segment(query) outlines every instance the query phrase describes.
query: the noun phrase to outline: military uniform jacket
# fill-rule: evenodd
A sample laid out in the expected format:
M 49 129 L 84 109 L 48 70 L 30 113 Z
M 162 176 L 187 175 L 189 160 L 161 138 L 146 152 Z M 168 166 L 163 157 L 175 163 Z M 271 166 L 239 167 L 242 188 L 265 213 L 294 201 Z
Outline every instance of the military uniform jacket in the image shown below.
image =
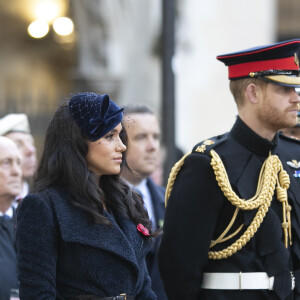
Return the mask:
M 43 299 L 64 299 L 78 295 L 97 295 L 101 297 L 112 297 L 123 293 L 134 296 L 140 300 L 155 300 L 156 296 L 151 289 L 151 282 L 149 278 L 145 261 L 145 257 L 151 245 L 150 239 L 143 236 L 137 229 L 135 224 L 123 216 L 116 214 L 112 215 L 105 212 L 106 217 L 111 221 L 112 226 L 92 223 L 85 212 L 68 202 L 66 193 L 56 189 L 49 189 L 40 193 L 27 195 L 18 209 L 17 220 L 16 242 L 20 287 L 20 299 L 24 300 Z
M 252 131 L 241 119 L 237 117 L 237 121 L 230 132 L 212 139 L 214 144 L 210 146 L 202 153 L 195 151 L 201 143 L 195 146 L 192 153 L 187 157 L 176 179 L 167 205 L 164 224 L 164 232 L 159 253 L 159 265 L 161 274 L 169 300 L 187 299 L 191 300 L 208 299 L 241 299 L 245 300 L 274 299 L 300 299 L 300 180 L 297 176 L 297 166 L 291 166 L 291 160 L 300 160 L 300 143 L 277 133 L 272 142 L 262 138 Z M 224 163 L 232 188 L 241 199 L 249 199 L 255 195 L 260 171 L 263 163 L 270 153 L 278 155 L 285 169 L 288 173 L 291 181 L 288 191 L 288 200 L 292 208 L 292 246 L 286 249 L 283 241 L 282 220 L 282 205 L 276 198 L 275 193 L 269 209 L 262 223 L 252 239 L 240 250 L 226 259 L 216 260 L 207 259 L 210 248 L 210 242 L 218 237 L 225 229 L 232 218 L 235 208 L 223 194 L 217 182 L 211 164 L 211 157 L 208 152 L 212 149 L 217 152 Z M 216 290 L 202 289 L 201 285 L 204 272 L 266 272 L 269 277 L 274 276 L 274 290 Z M 253 219 L 257 210 L 251 211 L 240 211 L 231 232 L 233 232 L 242 224 L 247 228 Z M 221 250 L 232 244 L 240 235 L 216 246 L 211 250 L 216 251 Z M 291 291 L 291 275 L 289 271 L 293 271 L 296 281 L 296 288 Z

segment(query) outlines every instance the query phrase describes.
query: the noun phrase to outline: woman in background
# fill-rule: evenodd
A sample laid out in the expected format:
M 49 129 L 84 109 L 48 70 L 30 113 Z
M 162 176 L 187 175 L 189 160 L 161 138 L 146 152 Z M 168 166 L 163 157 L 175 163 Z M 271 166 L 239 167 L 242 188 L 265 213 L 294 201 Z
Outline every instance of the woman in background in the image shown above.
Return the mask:
M 47 131 L 43 153 L 29 194 L 23 201 L 18 210 L 16 240 L 19 274 L 21 300 L 56 299 L 135 299 L 148 300 L 157 298 L 150 288 L 150 282 L 145 263 L 145 256 L 149 249 L 151 233 L 151 223 L 145 210 L 141 198 L 119 179 L 120 168 L 125 158 L 126 136 L 121 123 L 123 114 L 121 109 L 105 95 L 90 93 L 81 93 L 74 96 L 57 109 Z

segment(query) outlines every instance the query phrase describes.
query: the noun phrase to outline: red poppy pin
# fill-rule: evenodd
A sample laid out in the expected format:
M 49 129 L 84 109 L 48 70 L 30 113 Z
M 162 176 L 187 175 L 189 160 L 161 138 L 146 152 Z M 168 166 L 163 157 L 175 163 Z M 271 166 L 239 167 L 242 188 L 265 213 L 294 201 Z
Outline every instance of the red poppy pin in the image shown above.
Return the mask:
M 148 236 L 149 236 L 149 230 L 140 223 L 140 224 L 137 225 L 137 230 L 143 234 L 143 235 Z

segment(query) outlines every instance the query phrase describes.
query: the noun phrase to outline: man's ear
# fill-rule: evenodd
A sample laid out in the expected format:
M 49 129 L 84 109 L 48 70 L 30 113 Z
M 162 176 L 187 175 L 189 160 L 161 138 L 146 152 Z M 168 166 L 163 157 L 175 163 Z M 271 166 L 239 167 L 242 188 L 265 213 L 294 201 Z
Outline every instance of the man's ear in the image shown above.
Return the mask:
M 256 104 L 258 101 L 258 99 L 260 91 L 259 86 L 253 83 L 250 83 L 247 87 L 245 93 L 247 101 L 249 101 L 254 104 Z

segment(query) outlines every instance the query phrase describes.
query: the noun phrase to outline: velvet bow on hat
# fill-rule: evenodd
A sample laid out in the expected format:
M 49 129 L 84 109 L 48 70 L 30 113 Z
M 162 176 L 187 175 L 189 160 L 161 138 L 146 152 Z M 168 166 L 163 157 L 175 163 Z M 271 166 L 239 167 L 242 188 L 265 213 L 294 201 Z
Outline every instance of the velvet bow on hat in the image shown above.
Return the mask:
M 73 118 L 88 140 L 95 141 L 99 139 L 116 127 L 122 120 L 123 116 L 123 108 L 120 109 L 115 103 L 110 100 L 108 95 L 104 94 L 104 95 L 97 94 L 95 93 L 88 92 L 84 93 L 81 93 L 74 96 L 70 99 L 69 104 L 70 111 Z

